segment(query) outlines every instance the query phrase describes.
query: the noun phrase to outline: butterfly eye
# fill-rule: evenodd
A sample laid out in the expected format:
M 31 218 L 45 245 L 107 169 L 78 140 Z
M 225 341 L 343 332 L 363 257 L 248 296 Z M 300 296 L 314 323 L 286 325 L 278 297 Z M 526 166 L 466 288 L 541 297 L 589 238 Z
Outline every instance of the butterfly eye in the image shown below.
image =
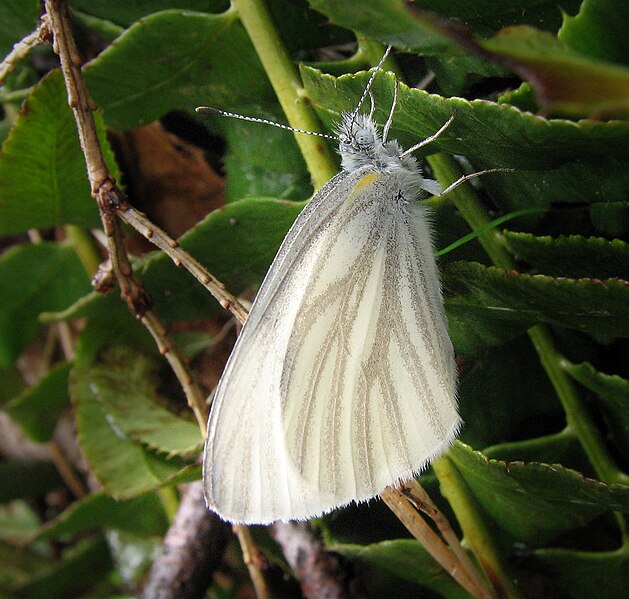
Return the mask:
M 374 143 L 374 136 L 372 132 L 367 129 L 362 129 L 357 132 L 355 138 L 356 142 L 360 145 L 370 145 Z

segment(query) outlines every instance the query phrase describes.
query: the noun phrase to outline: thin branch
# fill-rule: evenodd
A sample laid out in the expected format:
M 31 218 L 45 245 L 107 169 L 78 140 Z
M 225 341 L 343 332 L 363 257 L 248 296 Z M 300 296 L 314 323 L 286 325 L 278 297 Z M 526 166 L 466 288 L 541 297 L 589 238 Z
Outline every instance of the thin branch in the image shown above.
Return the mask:
M 0 103 L 7 104 L 11 103 L 18 104 L 22 102 L 29 97 L 33 90 L 35 86 L 29 86 L 29 87 L 18 89 L 14 91 L 10 91 L 4 90 L 0 87 Z M 5 111 L 7 108 L 5 105 Z
M 35 46 L 44 43 L 49 43 L 48 35 L 49 29 L 45 18 L 42 19 L 37 29 L 26 36 L 15 44 L 9 53 L 0 64 L 0 86 L 4 82 L 6 78 L 15 68 L 20 61 L 24 59 Z
M 425 490 L 416 479 L 412 479 L 403 485 L 401 490 L 413 505 L 433 520 L 442 536 L 469 577 L 485 597 L 494 597 L 493 591 L 488 587 L 468 554 L 463 548 L 458 538 L 452 529 L 445 515 L 441 512 Z
M 87 492 L 82 481 L 76 473 L 72 465 L 66 456 L 62 448 L 57 441 L 53 440 L 48 445 L 50 452 L 51 458 L 56 468 L 66 485 L 77 499 L 85 498 Z
M 77 474 L 71 462 L 68 458 L 62 445 L 56 439 L 50 440 L 49 447 L 52 460 L 65 483 L 75 496 L 80 499 L 86 496 L 87 492 L 81 479 Z M 64 356 L 65 360 L 70 361 L 74 359 L 75 355 L 75 347 L 69 323 L 65 322 L 60 322 L 55 325 L 53 330 L 55 331 Z
M 85 156 L 92 193 L 98 204 L 110 259 L 100 267 L 94 281 L 104 292 L 112 286 L 114 279 L 119 283 L 122 298 L 126 301 L 131 311 L 138 316 L 154 338 L 161 352 L 165 355 L 179 380 L 198 421 L 203 437 L 206 436 L 205 404 L 200 391 L 184 364 L 184 359 L 160 322 L 150 309 L 150 299 L 139 281 L 133 277 L 116 216 L 132 226 L 171 257 L 177 266 L 183 265 L 216 297 L 223 307 L 230 310 L 243 323 L 248 312 L 233 296 L 225 291 L 224 286 L 162 230 L 148 220 L 146 216 L 132 208 L 108 172 L 98 140 L 92 113 L 95 107 L 89 96 L 83 80 L 78 53 L 71 32 L 66 0 L 46 0 L 46 6 L 55 36 L 55 49 L 60 56 L 70 104 L 74 112 L 81 145 Z M 177 591 L 176 583 L 183 571 L 187 560 L 178 559 L 173 562 L 165 551 L 164 557 L 155 563 L 148 583 L 144 591 L 146 597 L 166 597 L 167 589 Z M 182 516 L 182 522 L 170 529 L 165 542 L 166 549 L 172 543 L 171 538 L 187 533 L 196 538 L 199 533 L 195 526 L 189 527 L 189 520 Z M 256 560 L 247 559 L 254 586 L 266 598 L 266 584 Z M 238 535 L 245 557 L 258 553 L 247 530 L 240 528 Z M 208 511 L 202 500 L 202 482 L 194 490 L 194 502 L 206 517 L 216 519 Z M 212 573 L 205 565 L 191 561 L 193 567 L 185 568 L 188 576 L 195 576 L 195 570 Z M 171 573 L 166 582 L 162 573 L 164 569 Z M 184 512 L 184 502 L 179 512 Z M 178 591 L 177 597 L 184 597 Z
M 51 18 L 51 25 L 55 35 L 54 46 L 61 59 L 62 69 L 68 92 L 68 101 L 74 112 L 81 144 L 85 157 L 93 196 L 97 199 L 102 217 L 112 212 L 133 227 L 168 255 L 177 265 L 186 267 L 226 309 L 230 309 L 239 320 L 244 321 L 247 313 L 234 296 L 225 291 L 224 285 L 214 277 L 197 261 L 180 247 L 177 241 L 171 238 L 144 215 L 130 206 L 124 194 L 116 185 L 107 168 L 99 143 L 92 113 L 96 107 L 90 97 L 84 82 L 80 66 L 81 62 L 71 32 L 66 2 L 59 0 L 46 0 L 47 11 Z M 109 229 L 116 226 L 111 217 Z
M 145 599 L 193 599 L 203 597 L 215 571 L 220 565 L 222 556 L 228 541 L 228 526 L 207 509 L 203 496 L 203 486 L 201 481 L 195 481 L 187 486 L 175 518 L 166 535 L 161 553 L 155 560 L 141 595 Z
M 435 472 L 439 479 L 442 493 L 446 498 L 454 510 L 467 540 L 480 566 L 498 595 L 506 599 L 520 599 L 521 595 L 514 581 L 507 564 L 501 553 L 498 545 L 485 521 L 484 516 L 455 465 L 449 457 L 445 455 L 434 461 L 432 465 Z
M 120 206 L 118 213 L 119 217 L 168 255 L 178 267 L 183 266 L 216 298 L 224 309 L 230 310 L 242 324 L 247 318 L 247 311 L 234 296 L 225 290 L 224 284 L 214 277 L 192 256 L 183 249 L 176 240 L 172 239 L 167 233 L 149 220 L 146 215 L 126 204 Z
M 193 410 L 203 437 L 207 437 L 207 416 L 205 408 L 205 397 L 185 366 L 186 358 L 181 353 L 178 347 L 174 342 L 167 331 L 152 311 L 146 311 L 142 317 L 141 321 L 154 338 L 160 352 L 165 356 L 183 388 L 189 407 Z
M 140 282 L 133 275 L 132 268 L 125 250 L 117 218 L 118 212 L 128 212 L 128 203 L 107 169 L 98 138 L 93 116 L 94 104 L 90 98 L 82 75 L 80 58 L 72 34 L 67 2 L 63 0 L 46 0 L 45 4 L 48 18 L 51 30 L 54 35 L 54 48 L 60 59 L 68 96 L 68 102 L 74 113 L 80 142 L 85 158 L 92 195 L 96 199 L 107 240 L 109 255 L 109 266 L 105 269 L 101 268 L 95 280 L 99 290 L 106 291 L 113 285 L 113 277 L 118 282 L 122 299 L 126 302 L 131 312 L 141 319 L 156 340 L 160 349 L 166 356 L 181 384 L 202 430 L 205 430 L 205 407 L 201 391 L 193 380 L 185 365 L 181 355 L 174 343 L 166 334 L 166 330 L 150 310 L 151 300 Z
M 267 568 L 268 564 L 264 555 L 257 547 L 254 542 L 248 527 L 240 525 L 235 525 L 231 528 L 236 535 L 240 544 L 243 560 L 248 569 L 250 578 L 253 584 L 256 593 L 257 599 L 270 599 L 272 595 L 269 589 L 263 574 L 263 570 Z
M 476 599 L 486 599 L 493 596 L 483 593 L 460 564 L 454 553 L 441 539 L 415 510 L 404 495 L 391 487 L 386 487 L 380 496 L 403 524 L 437 562 L 465 589 Z
M 326 549 L 319 537 L 306 522 L 276 522 L 271 527 L 270 531 L 274 538 L 281 546 L 285 557 L 300 583 L 303 596 L 307 599 L 324 599 L 332 597 L 339 599 L 358 599 L 363 596 L 353 587 L 351 577 L 344 567 L 338 556 Z

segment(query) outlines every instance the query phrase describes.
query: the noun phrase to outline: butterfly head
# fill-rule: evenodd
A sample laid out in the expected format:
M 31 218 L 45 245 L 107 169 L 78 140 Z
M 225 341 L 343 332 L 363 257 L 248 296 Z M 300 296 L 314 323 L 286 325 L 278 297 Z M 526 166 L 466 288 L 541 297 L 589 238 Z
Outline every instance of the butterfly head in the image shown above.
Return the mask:
M 350 172 L 363 167 L 371 167 L 374 171 L 387 172 L 400 169 L 411 171 L 415 171 L 417 167 L 415 159 L 410 156 L 401 156 L 402 150 L 397 140 L 383 141 L 381 132 L 370 114 L 342 113 L 341 121 L 337 128 L 338 149 L 341 159 L 343 169 Z
M 366 164 L 373 162 L 377 149 L 382 146 L 382 140 L 376 124 L 368 115 L 349 113 L 343 113 L 341 122 L 337 130 L 339 145 L 339 150 L 345 170 L 354 170 Z

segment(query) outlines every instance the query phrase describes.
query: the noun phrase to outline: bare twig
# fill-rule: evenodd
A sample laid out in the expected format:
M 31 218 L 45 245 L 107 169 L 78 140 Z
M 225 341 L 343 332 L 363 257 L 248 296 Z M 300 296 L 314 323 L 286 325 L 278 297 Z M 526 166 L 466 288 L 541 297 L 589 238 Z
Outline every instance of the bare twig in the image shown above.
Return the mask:
M 50 452 L 51 458 L 56 468 L 66 485 L 74 495 L 75 497 L 80 499 L 85 497 L 87 493 L 81 480 L 77 475 L 73 467 L 64 452 L 62 448 L 57 441 L 53 440 L 48 445 Z
M 165 538 L 161 553 L 154 562 L 141 596 L 145 599 L 196 599 L 204 596 L 215 570 L 219 567 L 228 538 L 229 532 L 228 526 L 207 509 L 203 496 L 203 486 L 201 481 L 196 481 L 187 486 L 175 518 Z
M 439 564 L 465 589 L 474 597 L 478 599 L 486 599 L 491 596 L 483 593 L 469 576 L 452 551 L 420 516 L 402 493 L 390 487 L 386 487 L 380 496 L 403 524 Z
M 264 554 L 256 547 L 248 527 L 240 525 L 234 525 L 232 528 L 238 539 L 240 544 L 244 562 L 246 565 L 258 599 L 271 599 L 272 596 L 269 589 L 262 571 L 268 567 Z
M 434 503 L 428 494 L 416 479 L 412 479 L 403 485 L 400 490 L 415 507 L 416 509 L 420 510 L 433 520 L 438 528 L 442 536 L 467 574 L 474 582 L 477 588 L 483 592 L 483 596 L 492 597 L 493 593 L 481 576 L 479 571 L 474 565 L 469 555 L 463 548 L 458 538 L 452 529 L 447 519 Z
M 42 43 L 49 43 L 48 36 L 48 27 L 44 17 L 36 30 L 32 32 L 15 44 L 9 53 L 0 64 L 0 86 L 6 78 L 15 68 L 18 63 L 26 57 L 33 47 Z
M 65 483 L 75 496 L 79 499 L 85 497 L 87 493 L 83 482 L 76 472 L 71 461 L 66 454 L 64 447 L 55 439 L 50 441 L 49 446 L 52 460 Z M 56 324 L 54 328 L 65 359 L 70 360 L 74 359 L 75 351 L 74 343 L 70 326 L 67 322 L 61 322 Z
M 177 241 L 173 239 L 164 231 L 148 219 L 145 215 L 127 204 L 119 209 L 118 215 L 122 220 L 131 226 L 148 240 L 167 254 L 178 267 L 183 266 L 216 298 L 224 309 L 230 310 L 242 324 L 247 318 L 247 311 L 233 295 L 226 291 L 223 283 L 219 281 L 212 275 L 192 256 L 182 249 Z
M 185 362 L 185 358 L 166 330 L 152 311 L 148 311 L 142 316 L 141 321 L 154 338 L 160 352 L 165 356 L 176 375 L 182 386 L 190 407 L 194 413 L 201 431 L 203 438 L 205 438 L 207 433 L 207 426 L 206 422 L 207 418 L 205 407 L 205 399 L 199 387 L 191 376 L 189 370 L 184 366 Z
M 120 286 L 121 297 L 126 301 L 132 313 L 142 320 L 155 339 L 160 349 L 167 357 L 186 394 L 189 404 L 193 409 L 202 431 L 205 429 L 205 409 L 201 392 L 189 373 L 179 352 L 166 334 L 166 330 L 150 310 L 151 302 L 141 283 L 133 277 L 132 268 L 125 250 L 117 218 L 118 211 L 127 211 L 128 202 L 109 174 L 100 146 L 92 113 L 95 108 L 86 88 L 80 66 L 81 62 L 72 34 L 67 4 L 66 0 L 45 0 L 48 21 L 54 38 L 54 48 L 60 59 L 68 96 L 68 102 L 74 113 L 80 142 L 85 158 L 92 195 L 96 199 L 107 240 L 111 272 Z M 101 270 L 97 279 L 100 290 L 108 290 L 112 283 L 111 277 Z
M 350 578 L 336 555 L 326 550 L 321 540 L 306 522 L 277 522 L 271 526 L 271 532 L 275 539 L 281 546 L 284 554 L 300 583 L 303 595 L 308 599 L 322 599 L 332 597 L 339 599 L 357 599 L 361 596 L 357 590 L 352 587 Z

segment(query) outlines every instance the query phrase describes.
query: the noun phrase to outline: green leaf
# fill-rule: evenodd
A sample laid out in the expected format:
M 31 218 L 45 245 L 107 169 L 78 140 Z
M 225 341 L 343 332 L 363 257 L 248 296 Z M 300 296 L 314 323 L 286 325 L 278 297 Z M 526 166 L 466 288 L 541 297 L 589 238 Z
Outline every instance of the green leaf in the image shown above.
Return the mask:
M 521 337 L 510 343 L 478 352 L 475 356 L 460 363 L 461 376 L 458 393 L 461 413 L 464 423 L 460 439 L 474 447 L 483 447 L 504 441 L 530 437 L 532 432 L 538 435 L 553 432 L 562 426 L 565 417 L 559 401 L 555 398 L 548 377 L 539 364 L 539 358 L 526 337 Z M 514 380 L 520 381 L 518 385 L 513 384 Z
M 524 78 L 530 80 L 538 91 L 540 101 L 548 111 L 586 117 L 592 115 L 604 114 L 624 118 L 629 112 L 629 68 L 586 57 L 572 50 L 551 34 L 526 26 L 518 26 L 504 30 L 492 39 L 482 43 L 483 47 L 494 54 L 508 59 L 507 64 Z
M 528 564 L 533 571 L 544 574 L 546 586 L 544 596 L 549 597 L 565 596 L 574 599 L 590 599 L 597 597 L 608 599 L 625 599 L 629 585 L 629 553 L 626 547 L 617 551 L 605 552 L 590 552 L 561 549 L 540 549 L 534 552 Z
M 34 535 L 32 540 L 53 539 L 72 535 L 96 528 L 113 529 L 125 531 L 141 536 L 163 536 L 168 528 L 168 521 L 158 497 L 152 492 L 126 501 L 118 501 L 100 492 L 95 492 L 76 502 L 54 519 L 49 522 Z
M 40 525 L 39 517 L 29 506 L 25 501 L 16 500 L 0 506 L 0 539 L 15 545 L 23 545 Z
M 607 485 L 599 481 L 586 478 L 578 472 L 560 466 L 538 463 L 506 462 L 490 459 L 458 441 L 451 449 L 448 455 L 454 462 L 477 501 L 500 527 L 519 541 L 538 547 L 546 544 L 566 531 L 586 524 L 601 514 L 614 510 L 625 511 L 629 508 L 629 487 L 622 485 Z
M 108 20 L 122 27 L 128 27 L 136 21 L 148 15 L 170 9 L 177 9 L 191 11 L 221 12 L 228 9 L 230 3 L 226 0 L 136 0 L 131 3 L 125 0 L 72 0 L 71 5 L 76 9 L 98 18 Z
M 555 277 L 590 278 L 626 278 L 629 273 L 629 245 L 619 239 L 609 240 L 594 237 L 588 238 L 577 235 L 555 238 L 548 236 L 539 237 L 532 234 L 509 231 L 502 231 L 508 247 L 518 260 L 523 260 L 540 272 Z
M 398 578 L 430 589 L 449 599 L 465 599 L 471 596 L 458 585 L 450 575 L 443 570 L 417 541 L 409 539 L 396 539 L 398 540 L 385 541 L 364 546 L 360 545 L 340 544 L 332 545 L 327 548 L 365 566 L 367 571 L 374 569 L 381 570 Z
M 307 0 L 270 0 L 266 3 L 272 19 L 276 24 L 280 24 L 280 34 L 282 41 L 290 52 L 296 55 L 298 60 L 303 60 L 304 53 L 312 49 L 316 55 L 322 47 L 337 46 L 354 42 L 355 36 L 344 28 L 333 26 L 329 19 L 318 11 L 312 10 Z
M 557 433 L 524 439 L 519 441 L 507 442 L 483 448 L 483 452 L 487 457 L 508 462 L 517 461 L 554 463 L 559 463 L 566 467 L 583 472 L 590 472 L 592 468 L 575 434 L 569 429 L 565 429 Z M 540 419 L 544 425 L 546 419 Z
M 534 89 L 529 82 L 523 82 L 517 89 L 507 90 L 499 96 L 498 103 L 503 104 L 509 104 L 520 109 L 522 111 L 534 113 L 538 112 L 539 108 L 536 101 Z
M 24 549 L 17 552 L 14 544 L 0 542 L 0 562 L 3 566 L 0 570 L 0 597 L 8 599 L 14 597 L 13 590 L 26 582 L 39 572 L 48 567 L 51 559 L 51 554 L 38 547 L 39 551 Z M 22 502 L 18 509 L 17 517 L 28 527 L 28 519 L 37 518 L 31 509 Z M 19 543 L 19 534 L 16 538 Z
M 40 380 L 36 386 L 29 388 L 6 406 L 5 410 L 15 421 L 19 423 L 23 431 L 32 440 L 39 443 L 48 442 L 52 437 L 59 417 L 69 405 L 68 378 L 71 367 L 70 363 L 59 363 Z
M 248 286 L 260 283 L 288 229 L 305 204 L 262 198 L 235 202 L 211 213 L 201 222 L 180 239 L 181 246 L 194 256 L 234 293 L 238 294 Z M 190 275 L 175 267 L 164 254 L 153 254 L 144 261 L 138 272 L 155 301 L 160 317 L 166 320 L 202 318 L 219 308 L 217 302 L 197 283 L 192 284 Z
M 2 384 L 0 387 L 0 409 L 3 408 L 8 401 L 13 399 L 23 391 L 26 386 L 21 374 L 17 367 L 14 364 L 6 368 L 0 368 L 0 380 L 2 380 Z
M 629 230 L 629 202 L 624 201 L 622 202 L 611 202 L 604 204 L 592 204 L 590 207 L 590 217 L 593 225 L 601 232 L 613 236 L 618 236 L 626 234 Z
M 135 347 L 141 347 L 145 352 L 150 353 L 155 349 L 154 340 L 143 325 L 131 315 L 127 305 L 122 301 L 119 294 L 115 292 L 104 295 L 96 291 L 92 291 L 79 299 L 65 310 L 58 312 L 43 312 L 40 316 L 40 322 L 47 324 L 88 316 L 96 320 L 106 320 L 112 324 L 111 339 L 116 339 L 118 335 L 123 342 L 127 342 Z M 132 335 L 128 335 L 128 331 L 133 331 Z
M 626 13 L 626 3 L 622 0 L 584 0 L 577 15 L 572 17 L 564 13 L 563 24 L 557 35 L 560 40 L 573 49 L 591 58 L 611 62 L 629 64 L 629 41 L 626 34 L 626 24 L 623 18 L 617 18 Z
M 556 278 L 540 275 L 533 276 L 474 263 L 458 262 L 449 266 L 443 274 L 449 329 L 456 347 L 463 353 L 473 353 L 484 345 L 498 345 L 535 324 L 542 322 L 587 333 L 598 338 L 610 339 L 629 336 L 629 284 L 621 280 L 574 279 Z
M 330 26 L 325 17 L 309 9 L 305 0 L 270 0 L 267 4 L 273 19 L 282 25 L 282 40 L 290 50 L 294 49 L 301 52 L 306 48 L 317 48 L 349 42 L 352 38 L 348 32 Z M 171 9 L 212 13 L 223 13 L 229 9 L 229 0 L 142 0 L 131 3 L 124 0 L 73 0 L 72 5 L 87 15 L 103 20 L 107 20 L 125 28 L 148 15 Z
M 37 498 L 54 489 L 61 487 L 63 483 L 55 467 L 51 463 L 24 459 L 6 460 L 0 462 L 0 503 L 5 503 L 18 499 L 32 499 Z
M 450 31 L 445 28 L 445 22 L 435 18 L 454 19 L 472 29 L 481 36 L 486 36 L 504 27 L 519 24 L 531 24 L 554 32 L 561 22 L 558 4 L 568 10 L 575 10 L 579 5 L 578 0 L 566 0 L 556 3 L 541 2 L 533 0 L 516 0 L 507 4 L 497 4 L 490 0 L 479 0 L 473 3 L 453 2 L 446 0 L 417 0 L 411 4 L 402 0 L 364 0 L 357 4 L 336 0 L 308 0 L 311 6 L 327 15 L 335 23 L 360 33 L 364 36 L 403 47 L 425 55 L 447 52 L 461 54 L 461 49 L 453 50 L 452 37 L 470 37 L 469 33 L 461 28 Z
M 619 376 L 605 374 L 598 371 L 589 363 L 567 365 L 566 369 L 573 378 L 593 392 L 598 398 L 597 405 L 602 411 L 614 442 L 625 458 L 629 459 L 629 381 Z
M 15 247 L 5 252 L 0 258 L 0 294 L 3 304 L 0 314 L 0 366 L 6 367 L 13 362 L 36 334 L 40 326 L 38 319 L 39 314 L 44 311 L 58 311 L 68 306 L 90 290 L 89 280 L 80 261 L 71 246 L 55 243 L 42 243 L 34 245 Z
M 365 37 L 375 39 L 426 54 L 438 54 L 446 52 L 461 54 L 461 50 L 447 38 L 434 17 L 428 19 L 428 15 L 409 10 L 408 5 L 401 0 L 385 2 L 381 0 L 363 0 L 358 4 L 343 2 L 336 0 L 309 0 L 309 4 L 316 10 L 325 14 L 335 23 L 361 34 Z
M 27 99 L 0 155 L 0 234 L 20 233 L 32 228 L 51 227 L 62 224 L 74 224 L 84 227 L 96 227 L 100 222 L 96 205 L 91 196 L 84 157 L 79 144 L 75 121 L 67 102 L 67 95 L 60 71 L 54 71 L 40 82 Z M 112 175 L 118 179 L 119 173 L 107 141 L 101 119 L 95 114 L 96 123 L 106 162 Z
M 158 381 L 155 376 L 156 364 L 148 359 L 145 355 L 122 346 L 116 346 L 102 353 L 100 363 L 92 366 L 90 374 L 92 392 L 111 423 L 131 439 L 147 445 L 150 449 L 169 454 L 168 456 L 194 454 L 199 452 L 204 442 L 196 422 L 177 416 L 165 407 L 166 400 L 159 397 L 157 390 Z
M 27 582 L 14 589 L 15 597 L 27 599 L 48 599 L 52 597 L 80 597 L 108 574 L 112 568 L 111 558 L 107 544 L 104 537 L 100 536 L 95 539 L 82 541 L 77 545 L 65 551 L 61 561 L 52 564 L 46 569 L 40 572 Z
M 71 388 L 73 399 L 76 404 L 76 413 L 79 441 L 92 471 L 108 494 L 117 499 L 131 498 L 164 485 L 184 482 L 198 478 L 198 471 L 181 459 L 175 457 L 168 460 L 161 458 L 128 437 L 112 423 L 107 418 L 90 388 L 92 380 L 88 371 L 77 368 L 74 373 L 74 382 Z
M 107 493 L 117 499 L 127 499 L 164 485 L 196 480 L 199 476 L 199 469 L 180 458 L 164 459 L 129 437 L 107 415 L 94 391 L 94 373 L 98 371 L 98 354 L 109 344 L 122 342 L 111 334 L 116 332 L 109 321 L 91 321 L 83 331 L 78 343 L 76 361 L 71 378 L 71 396 L 74 402 L 79 442 L 92 471 Z
M 224 162 L 227 175 L 227 202 L 244 198 L 264 196 L 301 200 L 309 198 L 312 193 L 310 177 L 293 135 L 284 130 L 263 124 L 249 123 L 234 119 L 223 118 L 220 128 L 225 132 L 228 149 Z M 286 119 L 275 111 L 262 110 L 257 107 L 247 111 L 247 116 L 253 116 L 283 123 Z M 213 123 L 222 118 L 215 117 Z
M 78 10 L 73 10 L 72 15 L 74 26 L 77 30 L 84 29 L 88 31 L 93 35 L 98 37 L 102 43 L 110 43 L 122 34 L 125 29 L 109 20 L 99 18 L 85 13 Z
M 461 56 L 439 55 L 441 56 L 428 57 L 426 61 L 428 67 L 435 74 L 435 82 L 442 96 L 463 96 L 465 91 L 470 89 L 476 83 L 480 83 L 487 77 L 507 77 L 510 73 L 506 68 L 496 63 L 490 62 L 477 56 L 466 55 Z
M 559 8 L 569 12 L 575 12 L 579 7 L 581 0 L 561 0 L 557 2 L 532 0 L 516 0 L 503 4 L 498 4 L 490 0 L 480 0 L 473 3 L 459 2 L 453 2 L 449 0 L 418 0 L 415 4 L 419 7 L 438 13 L 442 17 L 455 19 L 474 29 L 478 33 L 483 36 L 500 29 L 516 25 L 529 24 L 544 30 L 554 32 L 561 23 L 561 16 Z
M 174 109 L 192 110 L 201 103 L 221 108 L 237 108 L 239 104 L 248 104 L 252 97 L 262 103 L 275 101 L 267 78 L 234 10 L 220 15 L 215 15 L 174 10 L 169 10 L 146 17 L 135 23 L 84 69 L 86 82 L 109 127 L 119 130 L 125 130 L 147 124 Z
M 0 4 L 0 56 L 3 58 L 12 49 L 13 45 L 37 28 L 39 15 L 41 11 L 40 3 L 36 0 L 4 0 Z

